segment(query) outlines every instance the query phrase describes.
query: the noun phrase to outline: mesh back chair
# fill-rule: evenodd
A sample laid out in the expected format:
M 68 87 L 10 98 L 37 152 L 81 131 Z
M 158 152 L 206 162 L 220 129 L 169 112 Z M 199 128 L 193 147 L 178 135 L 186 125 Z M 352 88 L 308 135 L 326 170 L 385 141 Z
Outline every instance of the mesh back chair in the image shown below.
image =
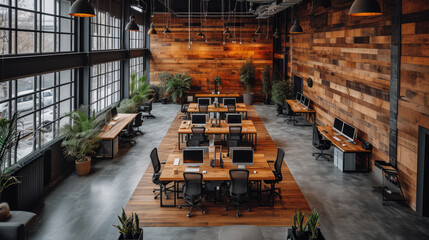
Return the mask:
M 241 141 L 242 137 L 242 127 L 240 126 L 229 126 L 228 140 L 234 140 Z
M 189 147 L 196 147 L 200 146 L 200 141 L 197 139 L 190 139 L 186 142 L 186 146 Z
M 154 98 L 153 98 L 148 102 L 150 103 L 140 106 L 140 113 L 141 111 L 143 115 L 141 116 L 144 118 L 155 118 L 155 116 L 151 114 L 153 101 L 154 101 Z
M 328 161 L 330 159 L 325 156 L 330 156 L 332 159 L 332 155 L 323 152 L 325 150 L 329 150 L 331 146 L 331 142 L 328 140 L 322 140 L 322 136 L 318 130 L 316 126 L 317 125 L 312 125 L 313 129 L 313 146 L 317 149 L 321 151 L 321 152 L 317 153 L 313 153 L 313 156 L 317 155 L 316 160 L 319 160 L 320 157 Z
M 192 130 L 192 134 L 191 139 L 195 139 L 199 141 L 200 143 L 200 144 L 206 141 L 207 139 L 206 135 L 205 134 L 205 127 L 192 127 L 191 130 Z
M 183 173 L 184 179 L 183 194 L 183 198 L 187 204 L 188 205 L 178 205 L 179 209 L 186 206 L 190 207 L 190 211 L 188 212 L 187 217 L 190 217 L 190 215 L 194 207 L 200 210 L 205 215 L 205 211 L 199 206 L 196 205 L 201 202 L 203 194 L 203 186 L 202 181 L 203 175 L 200 173 L 185 172 Z
M 159 160 L 158 155 L 157 148 L 155 148 L 151 151 L 150 156 L 152 165 L 154 173 L 153 172 L 152 181 L 152 182 L 160 187 L 162 183 L 163 189 L 164 194 L 165 192 L 165 198 L 168 198 L 167 192 L 169 191 L 172 192 L 171 187 L 167 187 L 168 184 L 172 182 L 162 182 L 159 180 L 161 173 L 161 163 Z M 159 197 L 161 193 L 159 188 L 155 189 L 153 189 L 153 193 L 158 192 L 160 192 L 158 194 L 154 196 L 154 199 L 157 199 L 158 195 Z
M 229 191 L 229 198 L 232 203 L 237 209 L 236 217 L 240 217 L 240 207 L 245 207 L 249 211 L 251 211 L 250 207 L 245 205 L 241 203 L 245 197 L 249 196 L 249 184 L 248 180 L 249 176 L 249 171 L 245 169 L 232 169 L 229 171 L 231 180 L 230 182 Z M 229 207 L 225 207 L 225 211 L 227 211 Z
M 182 116 L 179 117 L 183 119 L 188 119 L 188 112 L 189 104 L 183 104 L 182 102 L 181 111 L 184 115 Z
M 133 141 L 133 137 L 135 136 L 133 125 L 134 125 L 134 121 L 130 121 L 132 122 L 128 123 L 127 127 L 124 129 L 119 133 L 119 140 L 120 144 L 127 143 L 131 145 L 133 145 L 136 143 L 134 139 Z
M 236 113 L 236 106 L 234 105 L 227 105 L 227 112 L 230 113 Z
M 143 134 L 141 130 L 140 129 L 140 125 L 141 127 L 143 122 L 142 117 L 142 113 L 138 113 L 134 120 L 133 128 L 136 135 L 138 133 Z
M 277 184 L 281 182 L 283 178 L 282 177 L 282 173 L 281 168 L 284 160 L 284 156 L 285 154 L 283 149 L 279 148 L 278 148 L 276 160 L 274 165 L 275 167 L 275 171 L 274 169 L 273 173 L 275 177 L 275 180 L 264 180 L 265 185 L 266 184 L 270 184 L 271 186 L 272 187 L 268 190 L 271 192 L 271 195 L 276 195 L 281 199 L 282 199 L 281 192 L 281 188 L 278 188 L 280 187 L 275 188 L 275 184 Z
M 200 105 L 198 106 L 199 110 L 199 113 L 208 113 L 208 105 Z
M 288 125 L 289 123 L 298 122 L 295 119 L 296 114 L 292 110 L 288 103 L 285 102 L 284 107 L 283 105 L 283 109 L 284 115 L 289 117 L 289 119 L 287 121 Z
M 233 147 L 238 147 L 239 145 L 239 141 L 237 140 L 233 140 L 227 139 L 227 143 L 228 151 L 227 155 L 229 158 L 230 154 L 230 148 Z

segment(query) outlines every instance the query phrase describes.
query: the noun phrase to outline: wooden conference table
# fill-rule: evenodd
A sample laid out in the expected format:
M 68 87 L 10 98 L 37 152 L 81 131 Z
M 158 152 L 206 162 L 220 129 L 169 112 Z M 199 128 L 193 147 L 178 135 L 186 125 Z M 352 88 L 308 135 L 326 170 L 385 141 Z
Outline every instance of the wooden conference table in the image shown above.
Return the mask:
M 134 120 L 137 115 L 138 114 L 118 114 L 116 120 L 111 120 L 108 125 L 106 125 L 102 128 L 102 132 L 99 135 L 102 141 L 102 152 L 104 157 L 108 156 L 112 158 L 114 157 L 114 156 L 118 151 L 118 136 L 121 131 L 125 128 L 126 128 L 128 124 Z M 111 149 L 108 149 L 109 144 L 111 147 Z
M 287 99 L 286 102 L 290 106 L 292 111 L 296 113 L 307 114 L 312 121 L 313 124 L 315 121 L 315 115 L 316 111 L 313 109 L 308 108 L 308 109 L 298 101 L 295 99 Z M 296 120 L 294 120 L 293 123 L 296 126 L 310 126 L 312 125 L 304 124 L 296 124 Z
M 242 134 L 246 136 L 249 142 L 250 142 L 252 146 L 256 151 L 257 141 L 257 131 L 252 121 L 250 120 L 242 120 Z M 182 121 L 177 133 L 178 133 L 178 145 L 179 151 L 181 148 L 181 143 L 184 142 L 183 136 L 188 135 L 189 137 L 192 133 L 192 124 L 190 120 L 186 121 Z M 205 134 L 229 134 L 229 126 L 233 125 L 227 125 L 223 119 L 221 122 L 221 127 L 212 127 L 211 123 L 207 123 L 204 126 L 206 130 Z
M 209 105 L 208 110 L 209 113 L 212 112 L 227 113 L 228 111 L 227 107 L 222 104 L 219 104 L 219 107 L 215 107 L 214 105 Z M 247 113 L 248 111 L 244 103 L 237 103 L 236 106 L 236 112 L 239 113 L 243 114 L 245 119 L 247 119 Z M 195 113 L 199 113 L 199 105 L 196 103 L 190 103 L 188 108 L 187 110 L 188 118 L 189 120 L 189 115 Z
M 177 197 L 178 183 L 184 181 L 183 173 L 188 166 L 182 164 L 183 162 L 183 158 L 181 153 L 174 153 L 169 155 L 167 161 L 162 170 L 160 181 L 165 182 L 174 182 L 174 205 L 167 205 L 163 204 L 163 197 L 162 195 L 163 187 L 160 183 L 160 190 L 161 194 L 160 199 L 160 203 L 161 207 L 175 207 Z M 209 159 L 205 159 L 204 164 L 199 166 L 200 173 L 206 172 L 203 176 L 203 181 L 229 181 L 230 179 L 229 170 L 238 168 L 238 166 L 232 164 L 231 158 L 223 158 L 224 164 L 223 168 L 220 167 L 220 160 L 216 158 L 216 167 L 210 167 L 210 159 L 212 159 L 214 154 L 214 147 L 212 146 L 209 151 Z M 275 180 L 275 177 L 269 164 L 266 159 L 264 154 L 258 154 L 254 153 L 254 165 L 247 165 L 246 168 L 249 172 L 249 181 L 255 181 L 258 185 L 258 200 L 261 205 L 261 182 L 264 180 Z M 180 159 L 180 163 L 178 165 L 174 165 L 174 161 L 176 158 Z M 273 201 L 272 202 L 269 206 L 273 205 Z M 178 172 L 175 174 L 175 169 Z M 271 200 L 274 200 L 273 196 Z

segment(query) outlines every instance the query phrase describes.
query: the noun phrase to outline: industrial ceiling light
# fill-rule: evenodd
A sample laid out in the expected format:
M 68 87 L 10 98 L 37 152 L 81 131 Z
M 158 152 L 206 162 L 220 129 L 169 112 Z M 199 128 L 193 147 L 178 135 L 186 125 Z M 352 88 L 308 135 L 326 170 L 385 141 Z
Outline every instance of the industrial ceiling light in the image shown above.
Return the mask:
M 262 33 L 261 29 L 259 25 L 255 33 L 256 34 L 262 34 L 263 32 Z
M 157 34 L 157 32 L 155 28 L 154 23 L 151 23 L 149 31 L 147 33 L 151 35 L 153 34 Z
M 223 34 L 228 35 L 226 34 L 231 34 L 230 30 L 229 30 L 227 26 L 225 30 L 223 33 Z
M 88 0 L 76 0 L 72 5 L 70 8 L 70 10 L 69 15 L 77 17 L 93 17 L 95 16 L 95 12 L 93 7 L 92 7 L 91 3 L 88 2 Z
M 296 18 L 294 23 L 290 30 L 290 33 L 303 33 L 303 30 L 301 26 L 300 27 L 300 22 L 299 18 Z
M 354 16 L 375 16 L 382 15 L 382 12 L 379 3 L 375 0 L 355 0 L 352 5 L 349 12 L 349 15 Z
M 168 9 L 167 21 L 165 28 L 163 32 L 163 34 L 167 34 L 171 33 L 171 32 L 168 27 L 169 25 L 169 20 L 170 14 Z M 169 0 L 168 2 L 166 1 L 165 0 L 165 5 L 166 7 L 164 8 L 167 8 L 167 5 L 169 10 L 170 9 L 169 6 Z M 167 14 L 167 11 L 166 12 Z
M 281 37 L 280 36 L 277 28 L 276 27 L 275 34 L 274 32 L 273 37 L 277 39 Z
M 164 31 L 163 32 L 164 34 L 168 34 L 171 33 L 171 32 L 168 27 L 169 26 L 166 26 Z
M 140 30 L 138 25 L 136 23 L 136 17 L 134 16 L 130 16 L 130 21 L 126 26 L 125 30 L 128 31 L 138 31 Z
M 229 38 L 229 39 L 233 38 L 232 34 L 230 33 L 227 38 Z

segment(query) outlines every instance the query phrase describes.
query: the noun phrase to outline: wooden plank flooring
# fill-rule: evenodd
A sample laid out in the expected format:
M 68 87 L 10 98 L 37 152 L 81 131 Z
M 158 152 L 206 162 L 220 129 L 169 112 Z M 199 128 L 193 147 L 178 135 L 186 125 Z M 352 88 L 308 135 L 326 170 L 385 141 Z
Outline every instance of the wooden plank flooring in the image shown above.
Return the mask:
M 152 175 L 153 171 L 151 165 L 147 169 L 130 199 L 125 209 L 127 213 L 136 212 L 139 216 L 142 226 L 162 227 L 173 226 L 211 226 L 234 225 L 240 224 L 264 226 L 289 226 L 293 225 L 293 218 L 294 210 L 299 208 L 308 212 L 310 209 L 303 195 L 285 163 L 282 168 L 283 180 L 280 185 L 283 199 L 276 198 L 275 207 L 259 207 L 256 200 L 249 203 L 253 211 L 241 210 L 242 217 L 238 218 L 235 215 L 236 212 L 234 208 L 226 212 L 224 209 L 226 202 L 219 202 L 212 204 L 210 196 L 207 201 L 203 201 L 203 207 L 207 213 L 203 216 L 199 210 L 194 210 L 190 218 L 185 217 L 188 211 L 187 207 L 182 209 L 169 207 L 163 208 L 160 207 L 159 199 L 154 199 L 152 190 L 156 187 L 152 182 Z M 268 160 L 275 161 L 276 155 L 276 147 L 265 127 L 262 121 L 259 117 L 253 106 L 249 106 L 248 118 L 255 124 L 258 131 L 258 140 L 257 153 L 264 153 Z M 182 115 L 179 111 L 158 149 L 160 160 L 165 161 L 169 154 L 174 152 L 178 152 L 177 141 L 177 130 L 182 120 L 178 117 Z M 179 199 L 178 204 L 184 203 L 183 199 Z

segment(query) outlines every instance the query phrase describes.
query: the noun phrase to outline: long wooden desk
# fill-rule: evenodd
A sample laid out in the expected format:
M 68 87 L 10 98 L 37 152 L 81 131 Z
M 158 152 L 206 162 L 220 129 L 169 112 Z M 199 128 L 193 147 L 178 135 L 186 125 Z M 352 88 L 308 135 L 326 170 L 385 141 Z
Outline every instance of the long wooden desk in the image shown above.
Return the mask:
M 250 120 L 243 120 L 241 125 L 242 129 L 242 134 L 246 136 L 248 140 L 251 144 L 254 149 L 256 150 L 257 142 L 257 131 L 252 121 Z M 177 132 L 178 134 L 178 145 L 179 151 L 181 148 L 181 142 L 184 142 L 183 136 L 188 135 L 189 137 L 192 133 L 192 125 L 191 121 L 182 121 L 181 125 Z M 221 122 L 221 127 L 212 127 L 210 123 L 206 123 L 205 127 L 206 129 L 206 134 L 228 134 L 229 132 L 229 126 L 231 125 L 227 125 L 223 119 Z
M 346 154 L 347 153 L 355 153 L 357 154 L 362 153 L 367 155 L 367 160 L 365 172 L 369 172 L 369 162 L 371 151 L 372 150 L 367 150 L 362 148 L 362 142 L 357 139 L 353 141 L 357 144 L 353 144 L 352 142 L 346 142 L 347 139 L 344 136 L 340 135 L 335 135 L 335 130 L 333 130 L 332 126 L 317 126 L 318 129 L 321 134 L 330 141 L 337 148 L 342 152 Z M 342 141 L 340 141 L 333 138 L 336 137 Z M 357 162 L 356 160 L 356 164 L 357 166 Z M 355 170 L 358 171 L 358 169 Z M 345 146 L 342 145 L 344 144 Z
M 174 205 L 163 205 L 163 195 L 160 196 L 160 201 L 161 207 L 175 207 L 176 205 L 177 191 L 178 183 L 184 181 L 183 173 L 188 166 L 181 164 L 183 163 L 182 154 L 178 153 L 169 154 L 167 161 L 162 170 L 162 173 L 159 181 L 166 182 L 174 181 Z M 219 167 L 219 155 L 217 155 L 216 164 L 214 168 L 210 167 L 210 161 L 213 157 L 213 147 L 210 146 L 209 159 L 205 159 L 204 164 L 199 166 L 200 172 L 206 171 L 207 173 L 203 174 L 203 181 L 230 181 L 229 170 L 238 168 L 238 166 L 232 165 L 231 158 L 223 158 L 224 164 L 223 168 Z M 249 165 L 245 167 L 249 172 L 249 181 L 254 181 L 258 183 L 258 201 L 260 202 L 261 181 L 266 180 L 275 180 L 275 177 L 269 164 L 265 158 L 265 154 L 254 154 L 254 165 Z M 181 159 L 179 165 L 174 165 L 174 160 L 177 158 Z M 178 170 L 176 175 L 173 170 Z M 160 191 L 162 195 L 162 183 Z
M 117 119 L 115 120 L 111 120 L 108 125 L 106 125 L 102 128 L 102 132 L 98 135 L 102 140 L 103 155 L 106 156 L 106 150 L 108 150 L 105 145 L 106 142 L 110 142 L 111 147 L 110 152 L 111 157 L 112 159 L 117 152 L 118 150 L 118 140 L 117 138 L 120 132 L 132 121 L 133 121 L 137 114 L 118 114 Z
M 312 121 L 313 124 L 315 121 L 315 115 L 316 111 L 313 109 L 308 109 L 298 101 L 295 99 L 285 99 L 286 103 L 290 106 L 292 111 L 296 113 L 299 113 L 309 115 L 309 117 Z M 312 125 L 304 124 L 296 124 L 297 120 L 293 120 L 293 124 L 296 126 L 310 126 Z
M 236 93 L 227 93 L 215 94 L 209 93 L 206 93 L 202 94 L 195 94 L 195 97 L 198 98 L 213 98 L 217 97 L 224 98 L 230 97 L 231 98 L 236 98 L 240 97 L 240 94 Z
M 208 111 L 209 113 L 212 112 L 227 113 L 228 111 L 227 107 L 222 104 L 219 104 L 219 107 L 215 107 L 214 105 L 209 105 Z M 237 103 L 236 106 L 236 112 L 239 113 L 243 114 L 243 116 L 246 120 L 247 118 L 247 113 L 248 111 L 244 103 Z M 195 113 L 199 113 L 199 105 L 196 103 L 190 103 L 187 111 L 188 115 L 188 119 L 189 117 L 189 115 Z

